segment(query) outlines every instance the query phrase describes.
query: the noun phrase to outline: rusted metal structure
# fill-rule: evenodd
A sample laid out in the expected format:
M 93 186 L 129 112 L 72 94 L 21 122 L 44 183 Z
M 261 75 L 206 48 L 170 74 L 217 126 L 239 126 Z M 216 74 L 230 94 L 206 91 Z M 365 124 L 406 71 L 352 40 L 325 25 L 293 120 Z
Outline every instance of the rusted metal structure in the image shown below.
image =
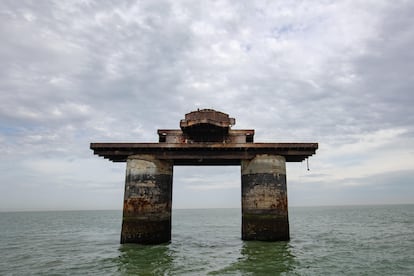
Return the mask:
M 98 155 L 115 162 L 127 162 L 121 239 L 121 243 L 156 244 L 171 241 L 171 221 L 173 166 L 180 165 L 241 165 L 242 202 L 242 240 L 261 240 L 266 241 L 289 240 L 288 210 L 286 180 L 286 162 L 300 162 L 314 154 L 318 147 L 318 143 L 254 143 L 254 129 L 234 130 L 230 128 L 235 124 L 235 118 L 230 118 L 227 114 L 210 109 L 203 109 L 186 114 L 185 119 L 180 121 L 180 129 L 158 129 L 159 143 L 91 143 L 90 148 Z

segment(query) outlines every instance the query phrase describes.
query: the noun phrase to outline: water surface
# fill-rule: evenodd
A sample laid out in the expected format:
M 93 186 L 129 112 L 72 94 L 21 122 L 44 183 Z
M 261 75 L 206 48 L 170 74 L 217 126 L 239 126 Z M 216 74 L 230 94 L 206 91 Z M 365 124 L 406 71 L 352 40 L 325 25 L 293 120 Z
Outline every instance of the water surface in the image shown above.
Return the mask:
M 11 213 L 0 213 L 0 275 L 262 275 L 414 275 L 414 205 L 394 205 L 389 206 L 317 207 L 295 207 L 290 209 L 291 240 L 287 242 L 245 242 L 240 239 L 240 209 L 173 210 L 173 230 L 171 243 L 155 246 L 119 245 L 122 213 L 118 211 L 17 212 Z

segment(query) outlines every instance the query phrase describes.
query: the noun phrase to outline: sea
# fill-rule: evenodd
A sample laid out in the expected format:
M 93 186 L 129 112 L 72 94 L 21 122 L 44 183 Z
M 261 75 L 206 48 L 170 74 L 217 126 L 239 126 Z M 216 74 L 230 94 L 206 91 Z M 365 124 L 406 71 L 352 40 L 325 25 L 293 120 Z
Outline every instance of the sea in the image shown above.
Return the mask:
M 120 238 L 122 211 L 58 211 L 36 212 L 0 212 L 0 275 L 414 275 L 414 205 L 387 205 L 381 206 L 296 207 L 289 208 L 290 231 L 291 240 L 286 242 L 241 241 L 241 209 L 203 209 L 173 210 L 172 241 L 166 244 L 148 246 L 132 244 L 120 244 Z

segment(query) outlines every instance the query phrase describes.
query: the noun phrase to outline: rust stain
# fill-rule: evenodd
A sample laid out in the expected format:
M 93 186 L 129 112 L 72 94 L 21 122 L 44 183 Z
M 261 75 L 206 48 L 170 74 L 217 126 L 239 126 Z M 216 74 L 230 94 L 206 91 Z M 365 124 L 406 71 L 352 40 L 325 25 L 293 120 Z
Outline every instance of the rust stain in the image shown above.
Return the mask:
M 147 215 L 157 213 L 161 214 L 164 213 L 169 213 L 171 208 L 171 203 L 167 202 L 168 203 L 157 203 L 151 202 L 151 200 L 150 199 L 142 198 L 131 198 L 124 200 L 124 202 L 123 210 L 127 214 L 133 215 L 131 214 L 140 215 Z

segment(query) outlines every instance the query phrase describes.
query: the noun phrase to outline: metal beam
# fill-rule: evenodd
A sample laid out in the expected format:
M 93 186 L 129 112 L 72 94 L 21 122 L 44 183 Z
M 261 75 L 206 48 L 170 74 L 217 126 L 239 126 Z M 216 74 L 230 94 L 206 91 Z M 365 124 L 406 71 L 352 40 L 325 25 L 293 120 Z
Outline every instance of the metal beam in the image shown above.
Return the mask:
M 166 159 L 171 160 L 178 165 L 202 165 L 215 164 L 219 165 L 223 164 L 236 165 L 240 164 L 240 160 L 250 159 L 254 158 L 257 154 L 274 154 L 284 156 L 287 162 L 300 162 L 314 154 L 318 147 L 318 143 L 247 143 L 241 144 L 205 143 L 184 144 L 174 143 L 91 143 L 90 148 L 94 150 L 94 154 L 101 156 L 115 162 L 125 162 L 128 156 L 139 154 L 151 154 L 160 159 Z M 204 160 L 203 162 L 198 160 Z

